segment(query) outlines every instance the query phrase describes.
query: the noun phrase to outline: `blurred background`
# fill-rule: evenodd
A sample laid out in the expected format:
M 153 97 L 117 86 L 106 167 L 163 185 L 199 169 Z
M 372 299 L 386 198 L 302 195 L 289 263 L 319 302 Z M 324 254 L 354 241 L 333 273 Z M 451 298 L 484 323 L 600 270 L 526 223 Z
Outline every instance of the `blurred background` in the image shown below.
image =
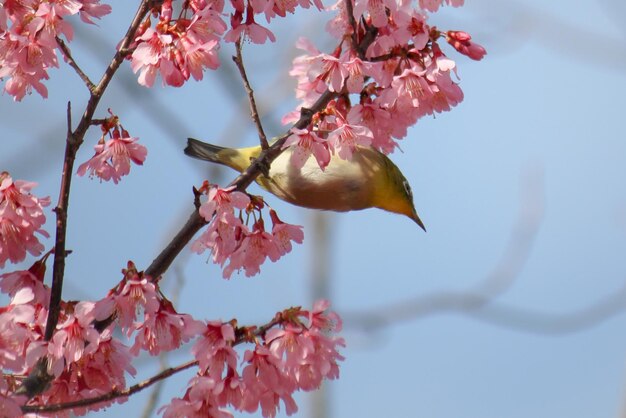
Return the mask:
M 289 305 L 309 306 L 320 297 L 331 299 L 334 309 L 343 316 L 347 346 L 339 381 L 327 382 L 321 392 L 296 396 L 302 417 L 554 418 L 626 417 L 626 141 L 623 124 L 626 96 L 626 3 L 616 0 L 573 2 L 469 0 L 464 8 L 444 8 L 429 21 L 443 30 L 465 30 L 489 52 L 485 59 L 477 63 L 446 49 L 456 62 L 465 99 L 454 111 L 419 121 L 391 158 L 403 171 L 414 189 L 416 206 L 429 231 L 425 234 L 409 220 L 374 209 L 346 214 L 322 213 L 290 206 L 269 195 L 263 195 L 285 221 L 305 226 L 305 242 L 277 263 L 266 263 L 257 277 L 234 276 L 228 282 L 207 258 L 184 251 L 163 281 L 165 294 L 176 300 L 176 308 L 199 319 L 238 319 L 241 324 L 261 324 Z M 181 89 L 139 86 L 127 63 L 120 69 L 95 116 L 104 118 L 108 106 L 119 116 L 125 128 L 149 148 L 147 161 L 116 185 L 75 177 L 71 197 L 65 299 L 100 299 L 119 279 L 128 259 L 144 270 L 184 222 L 193 209 L 191 188 L 206 179 L 226 185 L 235 173 L 186 158 L 182 152 L 188 135 L 226 146 L 251 145 L 257 142 L 244 91 L 230 58 L 233 45 L 225 44 L 221 69 Z M 40 183 L 33 193 L 57 200 L 65 137 L 66 103 L 70 101 L 77 121 L 88 98 L 84 85 L 67 65 L 50 73 L 48 100 L 33 95 L 16 104 L 6 93 L 0 99 L 0 167 L 14 177 Z M 279 40 L 274 44 L 244 46 L 244 58 L 269 137 L 283 132 L 278 119 L 294 107 L 294 80 L 288 77 L 296 36 L 307 36 L 326 52 L 334 45 L 324 30 L 326 13 L 301 11 L 271 27 Z M 76 26 L 76 40 L 70 44 L 76 61 L 97 81 L 134 12 L 135 2 L 113 2 L 113 12 L 94 27 Z M 183 393 L 190 371 L 168 380 L 156 393 L 149 389 L 100 415 L 157 416 L 155 409 Z M 185 347 L 167 358 L 140 358 L 137 382 L 151 376 L 165 364 L 178 365 L 192 357 Z M 91 157 L 100 132 L 93 128 L 78 155 L 78 164 Z M 54 215 L 49 212 L 47 230 L 53 233 Z M 261 195 L 256 184 L 250 191 Z

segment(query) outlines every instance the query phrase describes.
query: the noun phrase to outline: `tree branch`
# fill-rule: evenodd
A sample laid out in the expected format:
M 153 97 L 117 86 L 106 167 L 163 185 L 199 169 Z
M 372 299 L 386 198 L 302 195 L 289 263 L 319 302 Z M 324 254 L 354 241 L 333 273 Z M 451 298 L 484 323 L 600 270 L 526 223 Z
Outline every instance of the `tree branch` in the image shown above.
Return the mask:
M 72 174 L 77 152 L 84 140 L 85 135 L 90 125 L 101 98 L 113 76 L 123 61 L 124 56 L 123 52 L 134 39 L 134 35 L 150 9 L 151 0 L 143 0 L 118 49 L 97 86 L 90 88 L 90 97 L 80 121 L 76 129 L 72 132 L 71 107 L 68 102 L 67 115 L 67 125 L 66 145 L 64 157 L 58 203 L 54 210 L 56 214 L 56 229 L 52 281 L 48 315 L 44 334 L 44 338 L 47 342 L 52 338 L 58 322 L 62 297 L 63 281 L 65 268 L 67 220 Z M 45 368 L 45 361 L 39 361 L 25 382 L 23 389 L 30 398 L 46 389 L 44 384 L 48 377 Z M 74 69 L 78 68 L 75 62 L 70 59 L 70 64 Z M 61 42 L 60 47 L 64 50 Z
M 251 116 L 256 126 L 261 146 L 263 150 L 270 148 L 260 119 L 257 108 L 253 90 L 250 84 L 246 73 L 242 55 L 242 43 L 241 38 L 235 43 L 236 55 L 232 57 L 232 58 L 236 65 L 242 78 L 245 89 L 248 96 Z
M 148 12 L 150 0 L 143 0 L 119 48 L 105 72 L 98 85 L 90 90 L 90 96 L 85 110 L 77 128 L 72 133 L 71 120 L 71 109 L 68 103 L 68 127 L 65 153 L 58 204 L 55 210 L 57 216 L 55 246 L 55 253 L 53 267 L 53 276 L 51 290 L 50 308 L 45 331 L 45 340 L 49 341 L 52 337 L 58 321 L 61 299 L 66 253 L 65 247 L 66 241 L 67 215 L 72 175 L 76 154 L 83 142 L 86 132 L 89 127 L 102 95 L 122 62 L 124 55 L 121 51 L 131 43 L 138 28 Z
M 68 63 L 75 71 L 83 81 L 90 92 L 90 93 L 94 91 L 95 86 L 89 78 L 82 70 L 76 62 L 73 57 L 69 48 L 61 38 L 57 36 L 56 39 L 58 45 L 63 54 L 65 59 Z
M 181 365 L 167 369 L 150 378 L 128 388 L 129 389 L 119 390 L 115 389 L 105 394 L 91 398 L 87 398 L 75 401 L 49 405 L 30 405 L 22 406 L 22 411 L 25 413 L 50 412 L 56 412 L 75 408 L 88 406 L 129 396 L 141 391 L 150 386 L 177 373 L 197 365 L 198 361 L 190 361 Z

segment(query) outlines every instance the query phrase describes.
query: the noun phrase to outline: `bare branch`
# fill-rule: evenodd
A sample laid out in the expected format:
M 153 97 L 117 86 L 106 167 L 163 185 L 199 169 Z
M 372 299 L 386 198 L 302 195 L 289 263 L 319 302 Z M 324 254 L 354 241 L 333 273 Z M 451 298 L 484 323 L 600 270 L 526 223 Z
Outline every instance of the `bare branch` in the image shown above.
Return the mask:
M 240 73 L 248 97 L 251 116 L 256 126 L 260 143 L 263 150 L 270 148 L 260 119 L 257 108 L 253 90 L 250 84 L 246 73 L 242 55 L 242 43 L 241 38 L 236 43 L 236 56 L 233 56 L 232 58 Z
M 82 70 L 76 62 L 73 57 L 69 48 L 61 38 L 57 36 L 56 39 L 58 45 L 63 54 L 65 59 L 68 63 L 75 71 L 83 81 L 90 92 L 90 93 L 94 91 L 95 86 L 89 78 Z

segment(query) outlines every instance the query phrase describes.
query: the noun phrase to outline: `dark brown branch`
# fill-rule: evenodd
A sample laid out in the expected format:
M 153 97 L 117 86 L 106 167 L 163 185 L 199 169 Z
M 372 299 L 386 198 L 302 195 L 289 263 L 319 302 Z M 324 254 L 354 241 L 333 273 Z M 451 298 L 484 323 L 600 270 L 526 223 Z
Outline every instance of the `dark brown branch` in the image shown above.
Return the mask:
M 66 254 L 65 246 L 66 242 L 67 215 L 72 174 L 76 154 L 83 141 L 101 97 L 123 60 L 123 55 L 120 51 L 127 47 L 132 41 L 137 30 L 149 10 L 149 0 L 143 0 L 118 50 L 110 63 L 98 85 L 90 89 L 91 93 L 85 110 L 76 130 L 71 131 L 71 110 L 68 104 L 68 129 L 66 141 L 66 146 L 58 204 L 55 210 L 57 216 L 55 246 L 55 254 L 53 266 L 53 277 L 51 289 L 50 309 L 46 324 L 45 337 L 47 341 L 51 339 L 57 324 L 59 315 Z
M 203 217 L 199 213 L 197 208 L 190 216 L 186 223 L 176 235 L 145 271 L 145 274 L 155 280 L 159 278 L 169 267 L 176 257 L 193 237 L 198 230 L 207 223 Z
M 53 336 L 59 318 L 65 267 L 67 218 L 72 175 L 77 152 L 84 140 L 85 135 L 90 125 L 102 95 L 122 62 L 124 57 L 123 52 L 134 39 L 135 34 L 141 23 L 149 11 L 151 2 L 147 0 L 143 0 L 117 51 L 97 86 L 90 88 L 90 97 L 80 121 L 76 129 L 72 132 L 71 107 L 68 102 L 67 117 L 67 125 L 66 145 L 62 171 L 58 203 L 54 210 L 56 214 L 56 229 L 54 253 L 53 272 L 49 309 L 44 336 L 45 340 L 49 341 Z M 27 380 L 31 388 L 38 388 L 35 392 L 28 392 L 28 396 L 32 397 L 41 392 L 45 386 L 40 380 L 40 371 L 35 368 Z
M 89 78 L 82 70 L 76 62 L 73 57 L 69 48 L 62 39 L 57 36 L 56 39 L 57 43 L 65 58 L 68 63 L 75 71 L 83 81 L 87 87 L 91 93 L 95 87 L 93 83 Z
M 241 38 L 236 42 L 236 56 L 231 57 L 238 68 L 240 74 L 248 97 L 251 116 L 256 126 L 261 147 L 264 150 L 270 148 L 260 119 L 257 108 L 253 90 L 250 84 L 246 73 L 242 55 L 242 43 Z
M 62 172 L 58 203 L 54 210 L 56 214 L 56 237 L 54 251 L 53 276 L 49 307 L 49 311 L 44 336 L 45 340 L 49 341 L 52 337 L 59 317 L 63 283 L 66 253 L 65 247 L 67 220 L 67 209 L 69 202 L 69 197 L 74 161 L 79 146 L 72 132 L 71 111 L 71 105 L 68 101 L 67 110 L 67 128 L 65 154 Z

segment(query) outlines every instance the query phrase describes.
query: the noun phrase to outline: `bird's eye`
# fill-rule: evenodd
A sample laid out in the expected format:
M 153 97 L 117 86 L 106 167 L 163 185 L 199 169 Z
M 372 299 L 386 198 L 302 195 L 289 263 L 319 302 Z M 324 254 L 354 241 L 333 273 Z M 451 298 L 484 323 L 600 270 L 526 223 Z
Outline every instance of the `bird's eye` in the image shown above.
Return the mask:
M 412 191 L 410 186 L 407 180 L 403 180 L 403 186 L 406 193 L 408 197 L 412 200 L 413 198 Z

